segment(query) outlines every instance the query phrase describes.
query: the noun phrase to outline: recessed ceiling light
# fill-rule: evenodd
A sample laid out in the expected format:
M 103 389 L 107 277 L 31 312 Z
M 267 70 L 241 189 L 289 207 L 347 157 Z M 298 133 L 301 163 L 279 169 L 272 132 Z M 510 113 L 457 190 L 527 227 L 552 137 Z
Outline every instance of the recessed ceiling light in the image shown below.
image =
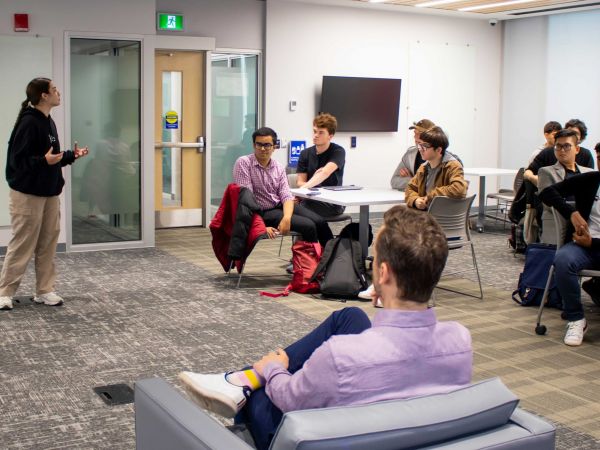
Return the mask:
M 519 4 L 532 2 L 537 0 L 511 0 L 509 1 L 481 5 L 466 7 L 458 9 L 458 11 L 471 11 L 507 6 L 515 4 Z
M 454 3 L 461 1 L 462 0 L 434 0 L 426 2 L 417 4 L 413 5 L 416 7 L 432 7 L 445 4 Z

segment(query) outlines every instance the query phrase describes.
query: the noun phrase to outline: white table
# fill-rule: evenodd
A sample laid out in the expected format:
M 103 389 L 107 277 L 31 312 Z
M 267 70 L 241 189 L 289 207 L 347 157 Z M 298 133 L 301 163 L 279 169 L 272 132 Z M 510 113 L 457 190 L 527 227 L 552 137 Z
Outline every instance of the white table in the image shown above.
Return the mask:
M 358 190 L 335 191 L 321 188 L 318 195 L 311 196 L 307 195 L 310 190 L 303 188 L 291 189 L 292 194 L 297 197 L 310 199 L 343 206 L 360 206 L 359 225 L 359 238 L 364 258 L 368 257 L 368 237 L 369 209 L 370 205 L 391 204 L 397 204 L 404 203 L 404 192 L 391 189 L 383 189 L 365 188 Z
M 464 176 L 479 176 L 479 201 L 476 230 L 483 233 L 485 217 L 485 209 L 486 197 L 485 190 L 486 176 L 516 175 L 518 169 L 485 168 L 464 168 Z

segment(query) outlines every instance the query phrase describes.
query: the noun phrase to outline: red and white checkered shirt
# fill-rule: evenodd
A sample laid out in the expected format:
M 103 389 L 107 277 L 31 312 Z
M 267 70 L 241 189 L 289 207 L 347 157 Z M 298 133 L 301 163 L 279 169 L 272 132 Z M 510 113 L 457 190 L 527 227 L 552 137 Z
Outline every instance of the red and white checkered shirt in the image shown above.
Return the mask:
M 281 203 L 294 199 L 289 187 L 288 180 L 284 168 L 276 161 L 271 159 L 267 168 L 262 167 L 253 153 L 237 159 L 233 169 L 233 182 L 252 191 L 258 204 L 263 210 L 270 209 Z

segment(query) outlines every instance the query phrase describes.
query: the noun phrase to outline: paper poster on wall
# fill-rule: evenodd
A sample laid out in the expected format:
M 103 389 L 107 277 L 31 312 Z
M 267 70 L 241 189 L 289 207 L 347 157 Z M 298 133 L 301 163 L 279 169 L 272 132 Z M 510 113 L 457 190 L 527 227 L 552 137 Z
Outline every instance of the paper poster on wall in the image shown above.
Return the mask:
M 297 165 L 301 151 L 306 148 L 306 141 L 290 141 L 289 146 L 289 150 L 288 167 L 297 167 Z
M 221 97 L 242 96 L 244 95 L 244 88 L 246 81 L 245 74 L 239 73 L 224 73 L 218 75 L 216 79 L 216 95 Z

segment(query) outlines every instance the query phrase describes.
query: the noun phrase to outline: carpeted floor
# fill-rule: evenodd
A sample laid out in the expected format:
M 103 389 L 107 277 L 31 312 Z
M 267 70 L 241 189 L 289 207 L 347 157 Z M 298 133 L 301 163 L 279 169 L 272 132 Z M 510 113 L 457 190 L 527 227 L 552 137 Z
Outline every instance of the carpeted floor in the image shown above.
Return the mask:
M 270 349 L 290 343 L 309 330 L 333 310 L 351 304 L 364 308 L 371 315 L 375 310 L 367 303 L 325 301 L 297 294 L 278 300 L 260 298 L 255 288 L 278 289 L 290 280 L 283 270 L 289 257 L 289 241 L 284 242 L 282 259 L 277 259 L 278 242 L 260 242 L 248 262 L 248 276 L 242 279 L 241 290 L 234 287 L 236 279 L 227 279 L 213 256 L 207 229 L 157 230 L 157 249 L 62 254 L 58 256 L 59 279 L 58 288 L 67 301 L 63 307 L 34 306 L 26 297 L 34 284 L 30 268 L 19 293 L 21 302 L 13 311 L 0 313 L 0 448 L 14 449 L 65 448 L 134 448 L 133 405 L 108 407 L 92 390 L 94 386 L 118 383 L 132 384 L 143 377 L 160 376 L 177 385 L 175 378 L 180 370 L 219 371 L 235 368 L 252 361 Z M 509 297 L 522 266 L 522 257 L 514 258 L 507 248 L 504 233 L 473 235 L 485 291 L 484 301 L 437 290 L 437 314 L 443 320 L 459 320 L 472 332 L 475 352 L 474 380 L 498 376 L 521 398 L 521 406 L 553 421 L 558 427 L 558 449 L 600 449 L 600 376 L 600 316 L 587 302 L 590 330 L 582 347 L 572 349 L 561 344 L 564 324 L 555 310 L 544 315 L 550 332 L 544 337 L 534 335 L 535 311 L 515 305 Z M 476 292 L 473 281 L 453 279 L 445 284 Z M 464 265 L 471 255 L 461 249 L 452 255 L 453 264 Z

